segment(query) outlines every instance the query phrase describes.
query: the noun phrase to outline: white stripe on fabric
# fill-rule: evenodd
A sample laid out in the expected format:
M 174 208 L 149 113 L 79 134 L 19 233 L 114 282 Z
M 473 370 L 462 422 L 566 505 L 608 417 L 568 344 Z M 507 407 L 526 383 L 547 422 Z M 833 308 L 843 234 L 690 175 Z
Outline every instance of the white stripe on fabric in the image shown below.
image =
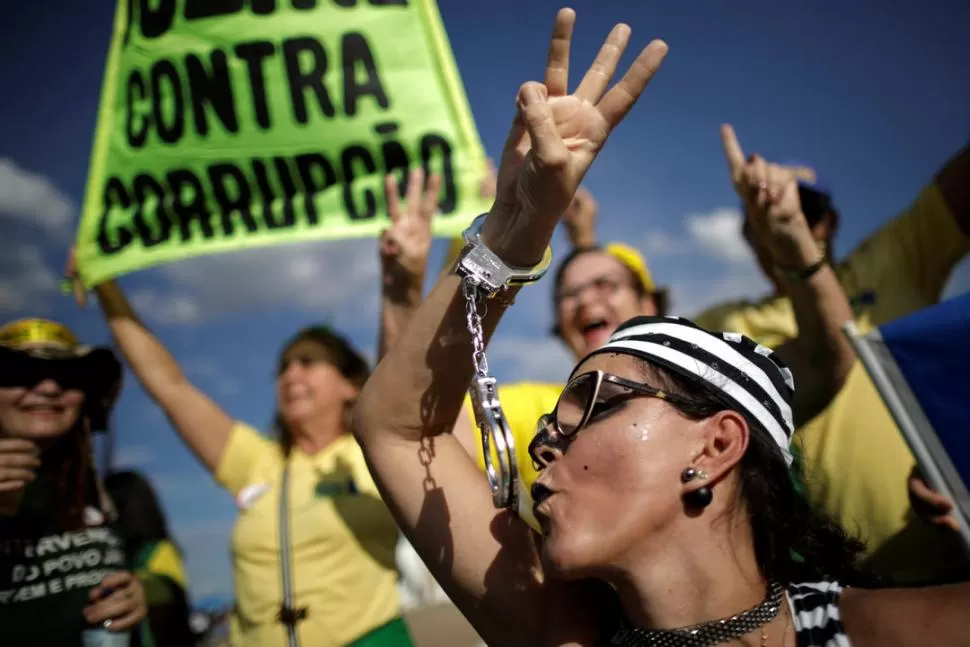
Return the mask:
M 796 584 L 797 588 L 808 588 L 814 590 L 811 592 L 799 593 L 795 595 L 795 599 L 801 599 L 816 592 L 823 593 L 840 593 L 843 591 L 843 587 L 838 582 L 828 581 L 824 581 L 820 582 L 801 582 Z
M 788 466 L 792 465 L 792 456 L 789 449 L 789 438 L 776 418 L 748 391 L 729 378 L 698 359 L 674 349 L 658 343 L 624 339 L 611 342 L 598 352 L 612 348 L 625 348 L 661 358 L 689 372 L 732 397 L 752 415 L 768 432 L 779 447 Z M 712 382 L 710 375 L 720 379 L 719 383 Z
M 650 323 L 631 327 L 615 333 L 604 347 L 609 348 L 613 342 L 637 336 L 653 334 L 665 334 L 696 345 L 711 354 L 722 358 L 752 378 L 772 399 L 778 407 L 790 431 L 794 428 L 791 407 L 768 377 L 764 370 L 745 357 L 728 343 L 703 330 L 682 324 L 666 323 Z M 770 356 L 771 351 L 766 350 Z

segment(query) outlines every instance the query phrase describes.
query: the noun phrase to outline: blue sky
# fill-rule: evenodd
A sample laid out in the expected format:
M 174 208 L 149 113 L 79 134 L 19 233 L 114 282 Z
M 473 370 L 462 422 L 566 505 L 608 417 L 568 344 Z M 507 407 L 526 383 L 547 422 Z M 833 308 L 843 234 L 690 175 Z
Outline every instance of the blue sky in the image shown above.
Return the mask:
M 685 315 L 723 299 L 759 295 L 766 288 L 736 235 L 737 212 L 719 146 L 718 124 L 733 122 L 746 149 L 773 158 L 812 162 L 831 187 L 844 219 L 835 250 L 842 255 L 908 204 L 946 158 L 970 138 L 970 5 L 960 0 L 898 3 L 854 2 L 795 0 L 768 2 L 585 0 L 573 3 L 578 13 L 572 69 L 588 64 L 613 22 L 628 21 L 637 47 L 662 36 L 672 49 L 660 74 L 597 161 L 586 182 L 601 203 L 600 238 L 625 240 L 646 252 L 657 280 L 672 287 L 675 310 Z M 62 3 L 18 3 L 4 9 L 0 59 L 0 321 L 28 315 L 51 316 L 67 322 L 88 342 L 104 343 L 108 336 L 97 311 L 78 312 L 55 288 L 83 194 L 96 109 L 113 13 L 113 2 Z M 302 325 L 325 319 L 371 353 L 376 342 L 377 254 L 373 240 L 271 249 L 194 260 L 138 273 L 122 281 L 131 298 L 196 383 L 239 418 L 264 428 L 271 418 L 273 358 L 282 340 Z M 186 550 L 195 598 L 232 591 L 226 541 L 235 511 L 231 498 L 214 487 L 140 389 L 129 379 L 114 419 L 119 462 L 145 470 L 158 486 L 177 535 Z M 483 142 L 493 157 L 500 151 L 518 84 L 541 77 L 547 35 L 558 4 L 541 0 L 529 2 L 440 0 L 440 8 Z M 541 284 L 509 314 L 489 355 L 499 377 L 555 379 L 569 369 L 569 358 L 548 335 L 550 286 Z M 952 279 L 948 294 L 970 291 L 970 268 L 965 263 Z

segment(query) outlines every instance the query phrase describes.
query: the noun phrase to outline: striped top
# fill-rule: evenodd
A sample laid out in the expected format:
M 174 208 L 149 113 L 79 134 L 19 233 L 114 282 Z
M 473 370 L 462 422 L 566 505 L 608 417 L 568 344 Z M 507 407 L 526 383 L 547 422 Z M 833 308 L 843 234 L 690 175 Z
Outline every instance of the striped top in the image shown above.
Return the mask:
M 844 630 L 840 617 L 839 600 L 843 587 L 835 580 L 809 583 L 791 584 L 788 589 L 788 598 L 795 631 L 797 647 L 850 647 L 851 644 Z

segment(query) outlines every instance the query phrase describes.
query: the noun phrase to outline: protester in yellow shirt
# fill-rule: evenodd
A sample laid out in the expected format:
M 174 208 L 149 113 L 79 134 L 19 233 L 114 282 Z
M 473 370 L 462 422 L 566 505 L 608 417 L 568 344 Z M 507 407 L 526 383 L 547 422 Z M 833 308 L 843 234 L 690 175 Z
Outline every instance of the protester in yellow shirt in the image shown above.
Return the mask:
M 268 437 L 232 417 L 190 383 L 166 348 L 140 321 L 115 281 L 97 285 L 96 292 L 115 341 L 144 389 L 166 413 L 178 433 L 216 480 L 234 496 L 240 511 L 231 540 L 236 603 L 232 625 L 232 644 L 237 647 L 283 647 L 293 634 L 302 647 L 407 647 L 412 644 L 399 610 L 395 558 L 398 530 L 370 477 L 361 450 L 349 432 L 353 404 L 369 373 L 366 361 L 347 341 L 324 325 L 303 329 L 284 344 L 276 370 L 277 438 Z M 399 251 L 413 249 L 416 220 L 429 221 L 436 208 L 440 176 L 432 176 L 423 192 L 424 176 L 420 169 L 410 173 L 408 214 L 400 214 L 396 181 L 389 177 L 386 184 L 392 227 L 381 240 L 382 259 L 396 266 L 385 270 L 381 320 L 395 317 L 404 294 L 414 290 L 400 266 L 412 262 Z
M 867 566 L 878 575 L 903 583 L 938 581 L 960 576 L 959 564 L 966 565 L 955 538 L 944 528 L 932 527 L 914 518 L 907 496 L 907 481 L 915 461 L 864 369 L 856 361 L 841 392 L 823 413 L 799 430 L 795 437 L 802 455 L 806 491 L 811 501 L 867 542 Z M 964 148 L 942 168 L 911 206 L 864 241 L 835 268 L 862 330 L 881 325 L 938 301 L 953 267 L 970 251 L 970 148 Z M 773 348 L 798 334 L 791 302 L 777 291 L 759 302 L 738 301 L 713 307 L 696 317 L 696 323 L 709 329 L 739 332 Z M 817 242 L 832 262 L 831 252 L 839 218 L 829 192 L 809 166 L 790 164 L 799 176 L 802 203 Z M 766 277 L 778 286 L 778 275 L 763 248 L 745 232 Z M 726 142 L 735 137 L 728 126 L 723 133 Z

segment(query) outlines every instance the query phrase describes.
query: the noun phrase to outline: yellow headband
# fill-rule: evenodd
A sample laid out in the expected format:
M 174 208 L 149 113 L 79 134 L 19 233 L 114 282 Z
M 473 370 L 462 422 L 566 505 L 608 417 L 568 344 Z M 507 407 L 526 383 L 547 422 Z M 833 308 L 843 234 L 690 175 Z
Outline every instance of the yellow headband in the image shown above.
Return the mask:
M 58 347 L 67 350 L 77 349 L 80 345 L 79 341 L 67 327 L 54 321 L 38 318 L 29 318 L 15 321 L 0 327 L 0 345 L 15 348 L 21 348 L 31 346 L 39 346 Z
M 636 277 L 641 284 L 646 293 L 651 294 L 657 290 L 651 274 L 642 255 L 635 249 L 622 243 L 609 243 L 602 248 L 605 252 L 616 259 L 631 271 Z

